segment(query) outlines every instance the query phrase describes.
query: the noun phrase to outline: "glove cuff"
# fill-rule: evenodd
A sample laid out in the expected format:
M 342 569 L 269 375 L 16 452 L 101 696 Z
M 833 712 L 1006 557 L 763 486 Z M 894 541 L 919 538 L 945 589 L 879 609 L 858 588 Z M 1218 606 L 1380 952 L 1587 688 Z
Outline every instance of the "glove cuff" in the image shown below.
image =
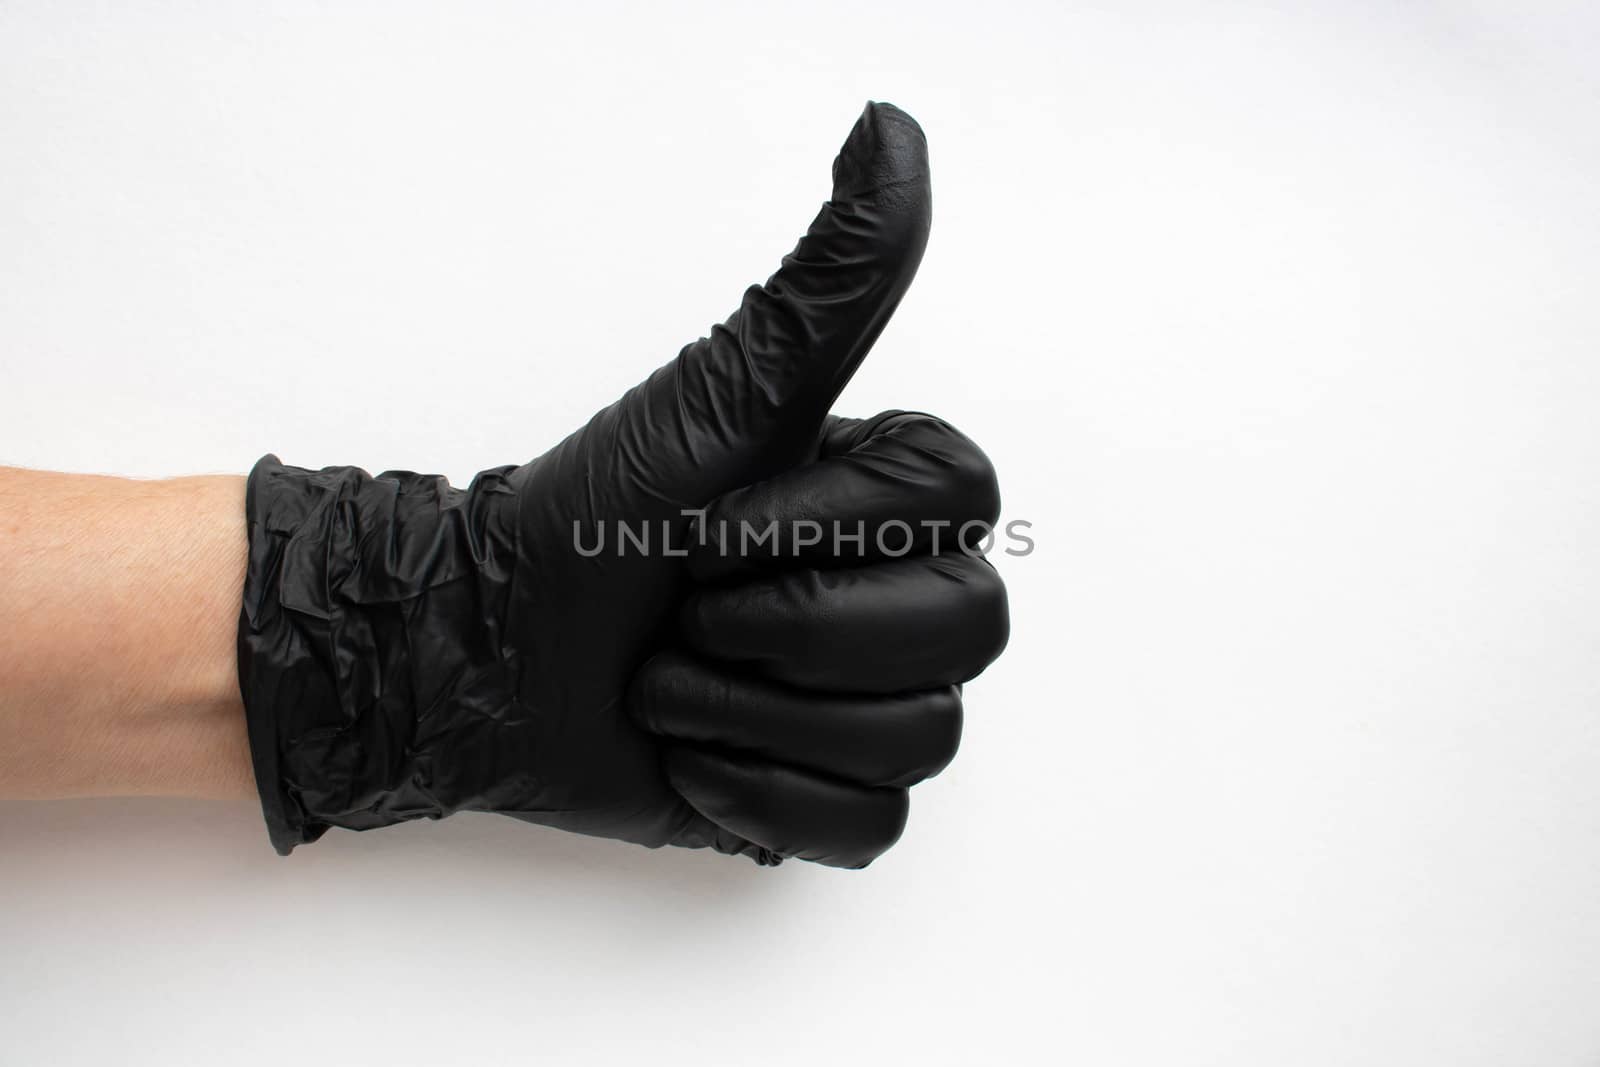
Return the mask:
M 429 643 L 427 666 L 452 679 L 464 672 L 451 669 L 474 658 L 467 629 L 429 625 L 429 595 L 448 586 L 475 606 L 485 607 L 507 590 L 515 549 L 515 496 L 504 480 L 509 467 L 483 471 L 468 490 L 454 489 L 443 476 L 387 471 L 375 477 L 356 467 L 328 467 L 317 471 L 285 465 L 269 453 L 252 468 L 245 485 L 248 556 L 238 634 L 238 669 L 255 778 L 271 842 L 280 855 L 319 838 L 331 825 L 361 830 L 421 817 L 440 818 L 469 801 L 437 786 L 417 736 L 419 714 L 440 696 L 418 690 L 413 671 L 413 646 L 423 635 L 443 633 L 450 638 Z
M 289 507 L 298 495 L 284 493 L 283 478 L 289 471 L 274 454 L 267 454 L 257 461 L 247 477 L 245 500 L 248 552 L 237 646 L 237 664 L 255 780 L 271 844 L 280 855 L 288 855 L 296 845 L 317 840 L 328 827 L 311 820 L 292 798 L 280 770 L 278 720 L 281 672 L 274 668 L 283 655 L 280 646 L 294 643 L 291 628 L 277 594 L 281 581 L 286 543 L 315 509 L 313 502 L 300 497 L 298 507 Z

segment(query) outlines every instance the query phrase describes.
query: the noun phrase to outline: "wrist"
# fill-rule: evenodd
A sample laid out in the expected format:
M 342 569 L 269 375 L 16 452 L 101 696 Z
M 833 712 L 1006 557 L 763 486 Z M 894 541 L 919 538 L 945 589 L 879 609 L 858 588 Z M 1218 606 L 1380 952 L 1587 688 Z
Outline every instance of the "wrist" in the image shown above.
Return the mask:
M 244 561 L 241 478 L 206 477 L 151 481 L 7 470 L 0 472 L 0 515 L 4 518 L 5 548 L 0 553 L 0 629 L 8 635 L 0 648 L 0 730 L 0 791 L 13 796 L 159 795 L 248 796 L 251 786 L 234 665 L 234 639 Z

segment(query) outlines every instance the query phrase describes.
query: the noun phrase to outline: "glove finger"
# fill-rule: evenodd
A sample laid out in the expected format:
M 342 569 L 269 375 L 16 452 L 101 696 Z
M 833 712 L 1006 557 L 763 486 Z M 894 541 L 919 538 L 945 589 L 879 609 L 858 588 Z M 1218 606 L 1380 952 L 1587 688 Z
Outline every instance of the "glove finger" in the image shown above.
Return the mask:
M 910 806 L 906 789 L 861 787 L 770 762 L 704 750 L 686 744 L 667 747 L 664 762 L 670 783 L 691 806 L 712 822 L 780 857 L 796 857 L 833 867 L 863 868 L 894 844 L 902 834 Z
M 832 403 L 884 327 L 911 282 L 926 245 L 932 215 L 926 141 L 915 119 L 889 104 L 869 103 L 833 163 L 833 191 L 803 238 L 764 285 L 750 287 L 734 314 L 656 373 L 624 401 L 616 448 L 640 479 L 659 495 L 692 508 L 734 487 L 756 481 L 805 458 Z
M 680 615 L 681 638 L 693 649 L 715 660 L 744 665 L 764 677 L 804 688 L 857 693 L 892 693 L 951 685 L 973 679 L 1003 650 L 1009 634 L 1008 606 L 1003 582 L 986 561 L 959 553 L 897 560 L 844 570 L 809 569 L 777 573 L 735 585 L 703 588 L 689 598 Z
M 688 557 L 691 572 L 698 580 L 709 581 L 797 566 L 858 566 L 864 562 L 959 549 L 958 537 L 972 547 L 989 536 L 999 515 L 1000 499 L 994 467 L 978 446 L 946 422 L 924 413 L 889 411 L 868 420 L 830 420 L 821 440 L 821 459 L 720 496 L 707 510 Z
M 961 696 L 955 686 L 884 696 L 831 694 L 801 690 L 721 670 L 677 651 L 659 653 L 636 675 L 629 696 L 630 712 L 643 728 L 658 735 L 732 749 L 778 763 L 808 769 L 864 786 L 908 786 L 938 773 L 951 761 L 958 747 L 962 723 Z

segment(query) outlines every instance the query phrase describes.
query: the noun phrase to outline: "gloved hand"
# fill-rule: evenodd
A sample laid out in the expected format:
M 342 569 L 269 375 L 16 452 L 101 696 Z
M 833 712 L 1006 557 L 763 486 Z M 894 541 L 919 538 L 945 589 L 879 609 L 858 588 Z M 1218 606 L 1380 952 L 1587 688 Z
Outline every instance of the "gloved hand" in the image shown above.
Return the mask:
M 931 217 L 926 149 L 920 127 L 898 108 L 869 104 L 835 162 L 833 196 L 771 280 L 749 290 L 737 312 L 536 461 L 482 471 L 464 491 L 437 476 L 331 467 L 311 472 L 264 456 L 247 480 L 249 559 L 239 633 L 239 666 L 256 777 L 272 841 L 283 854 L 334 826 L 359 830 L 473 809 L 647 845 L 707 846 L 772 864 L 789 855 L 840 866 L 864 866 L 898 838 L 907 813 L 906 786 L 939 770 L 954 753 L 961 726 L 960 686 L 1000 653 L 1008 628 L 1004 587 L 988 563 L 953 544 L 962 523 L 997 519 L 998 494 L 989 461 L 965 437 L 931 416 L 894 412 L 865 421 L 830 418 L 826 412 L 898 304 L 922 256 Z

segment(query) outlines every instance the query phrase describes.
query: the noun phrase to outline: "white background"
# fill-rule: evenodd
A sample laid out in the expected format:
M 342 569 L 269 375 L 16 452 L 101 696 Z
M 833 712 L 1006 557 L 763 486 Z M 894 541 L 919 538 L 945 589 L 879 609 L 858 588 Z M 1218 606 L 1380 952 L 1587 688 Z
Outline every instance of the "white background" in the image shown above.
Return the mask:
M 826 197 L 831 156 L 868 97 L 899 102 L 928 130 L 936 190 L 935 230 L 920 281 L 840 405 L 849 414 L 905 406 L 942 413 L 983 444 L 1001 470 L 1007 516 L 1034 522 L 1037 553 L 999 561 L 1014 597 L 1012 648 L 969 692 L 968 737 L 953 768 L 917 791 L 906 839 L 863 874 L 648 851 L 477 816 L 328 840 L 278 860 L 251 805 L 110 801 L 0 804 L 0 1061 L 6 1064 L 1025 1063 L 1172 1065 L 1571 1065 L 1600 1063 L 1600 309 L 1600 15 L 1586 5 L 863 4 L 259 4 L 4 3 L 0 24 L 0 463 L 150 476 L 245 469 L 267 449 L 292 463 L 471 472 L 532 457 L 733 308 L 744 285 L 764 278 Z

